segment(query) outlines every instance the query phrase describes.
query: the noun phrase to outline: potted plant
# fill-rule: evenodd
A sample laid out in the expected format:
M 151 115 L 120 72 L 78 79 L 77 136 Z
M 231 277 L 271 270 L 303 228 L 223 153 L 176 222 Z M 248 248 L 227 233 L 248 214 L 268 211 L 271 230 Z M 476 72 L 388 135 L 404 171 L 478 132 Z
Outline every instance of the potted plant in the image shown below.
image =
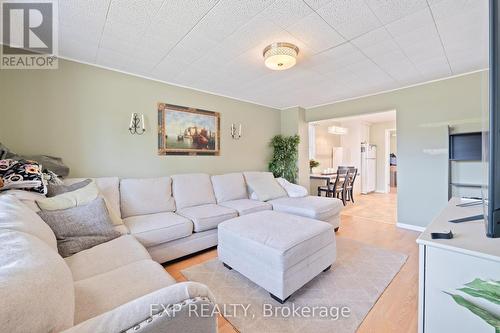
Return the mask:
M 298 169 L 297 165 L 298 161 L 298 146 L 300 142 L 300 138 L 298 135 L 288 136 L 276 135 L 271 141 L 270 145 L 273 147 L 273 155 L 269 165 L 269 170 L 273 173 L 275 177 L 281 177 L 286 179 L 292 183 L 296 183 L 298 173 Z
M 320 164 L 319 162 L 313 159 L 312 158 L 309 162 L 310 169 L 310 173 L 313 173 L 313 168 L 315 168 L 319 166 Z

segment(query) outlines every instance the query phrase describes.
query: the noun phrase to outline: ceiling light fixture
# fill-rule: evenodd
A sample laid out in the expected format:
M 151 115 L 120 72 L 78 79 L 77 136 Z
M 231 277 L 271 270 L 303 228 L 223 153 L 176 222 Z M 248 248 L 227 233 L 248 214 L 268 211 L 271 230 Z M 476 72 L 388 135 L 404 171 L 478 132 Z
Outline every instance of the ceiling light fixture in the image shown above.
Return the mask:
M 328 133 L 338 135 L 344 135 L 348 133 L 348 129 L 343 127 L 335 126 L 331 126 L 329 127 L 328 128 Z
M 292 67 L 296 64 L 296 58 L 299 52 L 299 48 L 291 43 L 278 42 L 269 45 L 264 49 L 263 54 L 265 61 L 265 65 L 269 68 L 273 70 L 284 70 L 288 69 Z

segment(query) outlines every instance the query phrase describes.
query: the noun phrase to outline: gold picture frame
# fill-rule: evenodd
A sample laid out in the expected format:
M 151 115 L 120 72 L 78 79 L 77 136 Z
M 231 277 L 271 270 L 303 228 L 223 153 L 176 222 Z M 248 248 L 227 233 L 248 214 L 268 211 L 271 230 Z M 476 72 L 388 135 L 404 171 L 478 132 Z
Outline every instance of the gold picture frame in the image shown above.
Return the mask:
M 158 103 L 158 155 L 164 155 L 215 156 L 220 156 L 220 113 L 216 112 L 164 103 Z

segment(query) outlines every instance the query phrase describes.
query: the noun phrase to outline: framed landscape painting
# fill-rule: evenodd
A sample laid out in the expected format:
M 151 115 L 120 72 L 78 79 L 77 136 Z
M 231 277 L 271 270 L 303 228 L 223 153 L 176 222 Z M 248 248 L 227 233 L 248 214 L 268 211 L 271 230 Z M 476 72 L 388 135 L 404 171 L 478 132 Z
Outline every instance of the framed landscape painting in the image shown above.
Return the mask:
M 159 155 L 201 155 L 218 156 L 220 153 L 220 114 L 215 112 L 163 103 L 158 103 L 158 151 Z

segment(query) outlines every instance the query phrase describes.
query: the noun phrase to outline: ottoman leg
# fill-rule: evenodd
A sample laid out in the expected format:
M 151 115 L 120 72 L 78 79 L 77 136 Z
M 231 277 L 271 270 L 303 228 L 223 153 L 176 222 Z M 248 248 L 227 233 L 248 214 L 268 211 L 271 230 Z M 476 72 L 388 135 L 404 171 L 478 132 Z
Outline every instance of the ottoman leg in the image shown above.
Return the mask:
M 230 270 L 234 269 L 233 268 L 225 263 L 223 263 L 224 267 L 225 267 Z
M 326 272 L 330 270 L 332 265 L 329 266 L 322 271 L 325 272 Z
M 280 304 L 284 304 L 290 297 L 290 296 L 283 300 L 279 298 L 271 293 L 270 294 L 271 298 L 280 303 Z

